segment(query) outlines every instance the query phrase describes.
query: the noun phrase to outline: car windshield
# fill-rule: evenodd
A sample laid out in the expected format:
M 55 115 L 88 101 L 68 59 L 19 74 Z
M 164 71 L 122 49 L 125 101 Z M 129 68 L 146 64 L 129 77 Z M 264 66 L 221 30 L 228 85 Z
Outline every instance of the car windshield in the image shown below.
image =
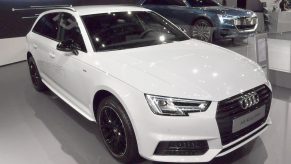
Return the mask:
M 193 7 L 202 7 L 217 6 L 222 6 L 215 0 L 188 0 L 188 3 Z
M 164 19 L 160 16 L 152 12 L 142 11 L 134 11 L 132 12 L 115 12 L 103 14 L 99 14 L 82 16 L 83 21 L 86 27 L 91 39 L 93 45 L 96 51 L 115 50 L 148 46 L 161 44 L 168 43 L 176 41 L 182 41 L 190 38 L 179 29 L 171 23 Z

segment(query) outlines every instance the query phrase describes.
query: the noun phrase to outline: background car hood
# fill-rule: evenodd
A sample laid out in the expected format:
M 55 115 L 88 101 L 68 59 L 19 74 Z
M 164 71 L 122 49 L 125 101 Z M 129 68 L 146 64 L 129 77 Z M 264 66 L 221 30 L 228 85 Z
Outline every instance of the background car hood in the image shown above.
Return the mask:
M 254 12 L 251 12 L 253 11 L 243 9 L 230 7 L 218 6 L 213 6 L 211 7 L 204 7 L 203 9 L 204 11 L 213 12 L 217 14 L 224 14 L 236 17 L 251 17 Z
M 267 82 L 264 73 L 260 67 L 250 60 L 226 49 L 200 41 L 191 39 L 187 41 L 177 42 L 159 45 L 107 52 L 97 52 L 94 56 L 94 62 L 98 68 L 144 93 L 183 98 L 208 100 L 215 101 L 219 101 L 255 87 Z

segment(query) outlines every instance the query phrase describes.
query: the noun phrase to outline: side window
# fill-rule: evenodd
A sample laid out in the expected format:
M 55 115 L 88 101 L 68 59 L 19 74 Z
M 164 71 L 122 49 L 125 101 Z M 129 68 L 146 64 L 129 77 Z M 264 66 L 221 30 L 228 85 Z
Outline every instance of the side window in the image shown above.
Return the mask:
M 49 38 L 55 40 L 57 40 L 59 25 L 58 27 L 59 18 L 60 18 L 58 13 L 54 13 L 45 15 L 42 18 L 41 17 L 35 26 L 33 30 L 33 32 L 37 33 L 41 35 Z
M 60 37 L 59 35 L 60 41 L 74 40 L 73 41 L 79 46 L 79 50 L 86 52 L 87 51 L 84 42 L 81 32 L 77 23 L 74 17 L 71 15 L 67 13 L 63 13 L 60 22 Z
M 214 0 L 188 0 L 189 4 L 194 7 L 202 7 L 215 6 L 219 6 L 219 4 Z
M 169 5 L 178 6 L 186 6 L 186 5 L 183 0 L 147 0 L 142 4 L 147 5 L 166 5 L 171 6 Z

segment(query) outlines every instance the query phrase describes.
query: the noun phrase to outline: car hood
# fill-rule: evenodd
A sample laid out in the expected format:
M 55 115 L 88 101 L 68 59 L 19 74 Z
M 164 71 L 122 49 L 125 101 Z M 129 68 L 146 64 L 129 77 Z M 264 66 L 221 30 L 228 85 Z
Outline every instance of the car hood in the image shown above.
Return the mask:
M 152 46 L 106 52 L 97 52 L 93 61 L 99 69 L 137 89 L 144 93 L 157 95 L 204 100 L 219 101 L 255 87 L 267 82 L 265 75 L 261 68 L 255 63 L 248 59 L 238 54 L 220 47 L 197 40 L 191 40 Z
M 211 7 L 204 7 L 203 9 L 204 11 L 213 12 L 217 14 L 227 15 L 237 17 L 251 17 L 254 12 L 253 11 L 237 8 L 221 6 L 213 6 Z

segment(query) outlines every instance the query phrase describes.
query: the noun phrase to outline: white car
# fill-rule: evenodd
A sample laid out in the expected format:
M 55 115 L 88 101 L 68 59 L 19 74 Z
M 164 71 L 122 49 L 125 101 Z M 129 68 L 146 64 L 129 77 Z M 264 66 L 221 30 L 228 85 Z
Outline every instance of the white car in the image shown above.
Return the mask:
M 271 123 L 268 117 L 272 98 L 271 86 L 262 69 L 255 63 L 248 59 L 233 52 L 220 47 L 190 38 L 176 26 L 156 13 L 144 8 L 129 6 L 85 6 L 81 7 L 55 9 L 41 14 L 27 36 L 28 49 L 27 57 L 33 84 L 38 91 L 43 91 L 47 87 L 77 111 L 89 120 L 97 122 L 105 144 L 110 153 L 118 160 L 125 163 L 132 163 L 140 156 L 152 161 L 175 162 L 207 162 L 218 156 L 222 156 L 246 144 L 264 132 Z

